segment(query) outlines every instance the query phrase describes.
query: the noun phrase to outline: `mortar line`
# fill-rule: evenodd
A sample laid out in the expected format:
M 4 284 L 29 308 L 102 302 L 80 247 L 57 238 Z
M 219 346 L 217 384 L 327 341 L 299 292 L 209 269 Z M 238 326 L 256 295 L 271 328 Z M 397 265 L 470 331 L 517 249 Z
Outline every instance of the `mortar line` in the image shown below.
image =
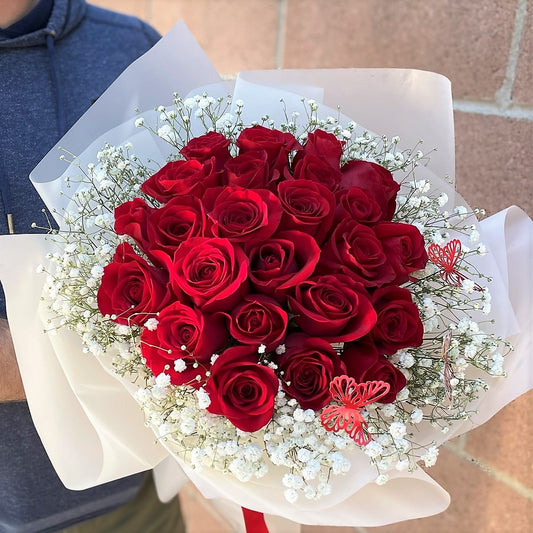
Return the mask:
M 460 452 L 464 452 L 466 448 L 467 440 L 467 433 L 460 435 L 457 440 L 458 448 L 458 449 Z
M 444 445 L 447 449 L 453 452 L 457 453 L 461 453 L 465 450 L 466 444 L 466 440 L 467 434 L 465 433 L 455 438 L 453 443 L 451 442 L 446 442 Z
M 278 69 L 282 68 L 285 46 L 286 19 L 287 13 L 287 0 L 278 0 L 278 14 L 277 35 L 275 49 L 275 68 Z
M 531 500 L 533 500 L 533 489 L 526 486 L 512 477 L 496 468 L 487 465 L 464 451 L 456 450 L 450 450 L 464 460 L 468 461 L 493 478 L 505 484 L 517 492 L 522 496 Z
M 528 0 L 518 0 L 515 16 L 512 35 L 505 76 L 501 86 L 495 93 L 495 98 L 498 105 L 504 109 L 510 106 L 512 101 L 512 92 L 515 80 L 516 70 L 520 51 L 520 47 L 523 35 L 528 5 Z
M 465 100 L 455 99 L 453 102 L 453 107 L 455 111 L 484 115 L 489 115 L 520 120 L 533 121 L 533 107 L 516 104 L 503 108 L 495 103 L 489 102 Z

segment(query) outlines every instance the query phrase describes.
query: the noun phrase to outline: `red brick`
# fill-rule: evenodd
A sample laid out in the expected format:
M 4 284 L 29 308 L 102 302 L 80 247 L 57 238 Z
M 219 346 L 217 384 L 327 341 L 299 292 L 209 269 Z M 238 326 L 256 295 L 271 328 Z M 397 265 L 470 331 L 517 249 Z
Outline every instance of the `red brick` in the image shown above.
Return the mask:
M 465 451 L 487 466 L 494 468 L 508 476 L 515 479 L 526 487 L 533 489 L 533 450 L 529 443 L 529 439 L 533 426 L 533 391 L 528 394 L 523 395 L 507 406 L 488 422 L 467 434 Z
M 278 19 L 278 0 L 205 0 L 200 2 L 196 0 L 153 0 L 150 9 L 151 14 L 149 21 L 163 34 L 181 18 L 185 22 L 213 63 L 221 74 L 231 75 L 241 70 L 252 69 L 267 69 L 275 67 L 275 57 Z
M 91 0 L 90 3 L 103 8 L 127 14 L 136 16 L 144 20 L 146 20 L 148 16 L 147 7 L 147 2 L 144 0 Z
M 458 190 L 472 207 L 482 207 L 493 213 L 512 204 L 518 205 L 533 217 L 533 190 L 531 172 L 531 150 L 533 135 L 533 122 L 524 120 L 516 120 L 499 117 L 457 112 L 455 116 L 456 152 L 456 182 Z
M 491 0 L 423 2 L 412 0 L 400 2 L 355 0 L 347 2 L 292 0 L 288 3 L 288 13 L 284 67 L 292 68 L 337 67 L 389 67 L 416 68 L 440 72 L 452 80 L 455 98 L 492 99 L 504 79 L 514 23 L 516 2 L 495 2 Z

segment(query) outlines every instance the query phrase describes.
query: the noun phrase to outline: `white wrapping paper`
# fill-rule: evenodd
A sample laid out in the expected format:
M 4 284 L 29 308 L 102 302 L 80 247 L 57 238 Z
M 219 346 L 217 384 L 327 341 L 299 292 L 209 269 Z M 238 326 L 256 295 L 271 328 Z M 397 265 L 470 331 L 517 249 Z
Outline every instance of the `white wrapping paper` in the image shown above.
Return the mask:
M 332 494 L 317 501 L 288 504 L 281 490 L 279 471 L 274 468 L 258 482 L 239 483 L 235 478 L 211 471 L 198 474 L 179 461 L 173 459 L 144 424 L 140 409 L 127 391 L 132 387 L 118 381 L 106 371 L 111 366 L 105 356 L 98 360 L 82 353 L 80 339 L 64 330 L 54 337 L 42 334 L 44 312 L 39 303 L 43 281 L 34 271 L 53 242 L 41 235 L 0 236 L 0 278 L 6 290 L 9 320 L 32 417 L 57 473 L 68 488 L 82 489 L 154 466 L 158 493 L 164 501 L 172 497 L 189 477 L 207 498 L 221 498 L 255 510 L 280 516 L 299 523 L 356 526 L 374 526 L 431 515 L 445 510 L 450 496 L 424 472 L 391 472 L 391 479 L 385 486 L 374 485 L 375 471 L 362 451 L 351 452 L 352 472 L 334 480 Z M 402 148 L 412 147 L 423 138 L 425 150 L 438 146 L 426 173 L 435 186 L 453 196 L 453 188 L 436 176 L 454 176 L 454 143 L 450 83 L 446 78 L 429 72 L 385 69 L 337 69 L 329 70 L 258 71 L 241 73 L 236 80 L 233 95 L 246 103 L 244 120 L 252 120 L 268 111 L 274 120 L 281 96 L 289 109 L 301 107 L 300 99 L 310 97 L 334 109 L 340 104 L 342 113 L 371 131 L 400 136 Z M 31 177 L 47 205 L 61 210 L 62 175 L 69 169 L 59 158 L 59 145 L 79 155 L 81 164 L 95 160 L 95 153 L 105 142 L 116 143 L 132 140 L 137 152 L 161 159 L 166 148 L 132 126 L 133 109 L 147 110 L 169 102 L 174 91 L 184 95 L 200 92 L 208 85 L 210 93 L 225 94 L 228 90 L 183 24 L 179 24 L 153 49 L 126 70 L 35 169 Z M 515 344 L 515 353 L 506 360 L 509 378 L 490 380 L 491 391 L 476 402 L 478 413 L 472 420 L 455 425 L 446 436 L 428 427 L 424 436 L 439 442 L 469 430 L 493 416 L 503 406 L 533 386 L 532 285 L 529 273 L 533 264 L 533 222 L 515 206 L 482 222 L 483 240 L 494 254 L 483 262 L 483 272 L 496 278 L 491 289 L 499 329 Z

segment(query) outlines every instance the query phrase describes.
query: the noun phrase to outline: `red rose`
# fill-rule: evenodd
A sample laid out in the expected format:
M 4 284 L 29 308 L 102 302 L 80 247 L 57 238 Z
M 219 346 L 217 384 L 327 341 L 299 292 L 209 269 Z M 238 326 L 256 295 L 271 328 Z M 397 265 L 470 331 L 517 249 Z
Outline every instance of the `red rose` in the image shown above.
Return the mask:
M 396 274 L 384 250 L 381 242 L 377 237 L 373 229 L 350 219 L 346 219 L 340 222 L 323 248 L 319 269 L 322 272 L 340 272 L 348 275 L 368 287 L 380 286 L 392 282 L 395 278 Z
M 211 369 L 211 375 L 206 384 L 205 389 L 209 395 L 211 402 L 207 410 L 212 413 L 225 416 L 234 426 L 243 431 L 251 432 L 259 430 L 271 420 L 274 410 L 274 401 L 278 391 L 279 381 L 273 370 L 266 366 L 257 363 L 257 353 L 255 348 L 250 346 L 236 346 L 227 349 L 218 357 Z
M 396 208 L 395 202 L 397 193 L 400 187 L 394 180 L 390 171 L 377 164 L 365 161 L 358 160 L 354 161 L 350 161 L 341 168 L 342 174 L 341 189 L 348 189 L 354 186 L 361 188 L 370 196 L 374 198 L 377 203 L 386 214 L 386 219 L 391 220 Z
M 339 169 L 343 148 L 344 142 L 339 141 L 335 135 L 318 129 L 313 132 L 308 133 L 307 140 L 302 151 L 297 152 L 296 159 L 300 158 L 302 154 L 307 154 L 317 156 L 335 169 Z
M 410 224 L 387 222 L 383 222 L 378 224 L 373 228 L 377 236 L 381 241 L 386 254 L 396 273 L 396 277 L 393 283 L 398 284 L 404 283 L 408 281 L 411 273 L 424 268 L 427 262 L 428 258 L 425 248 L 424 238 L 416 227 Z
M 326 161 L 315 155 L 305 155 L 297 161 L 294 167 L 293 173 L 294 179 L 304 179 L 320 183 L 326 187 L 331 191 L 336 191 L 339 187 L 342 175 L 339 169 L 330 166 Z
M 312 409 L 316 411 L 328 404 L 331 400 L 331 395 L 329 389 L 330 383 L 334 377 L 345 374 L 345 367 L 334 348 L 327 342 L 322 339 L 310 337 L 302 333 L 296 333 L 287 337 L 285 344 L 286 352 L 278 358 L 278 368 L 283 372 L 282 383 L 283 389 L 291 398 L 295 398 L 303 409 Z
M 275 233 L 280 223 L 282 212 L 281 205 L 277 197 L 266 189 L 257 189 L 249 190 L 238 187 L 226 187 L 207 190 L 203 200 L 211 225 L 210 229 L 214 236 L 228 239 L 233 242 L 256 242 L 265 240 Z
M 148 242 L 144 244 L 144 250 L 153 261 L 158 262 L 151 252 L 158 250 L 165 252 L 168 256 L 173 257 L 176 249 L 183 242 L 193 237 L 204 236 L 206 224 L 206 218 L 201 201 L 195 196 L 184 195 L 176 197 L 171 200 L 160 208 L 152 211 L 146 223 Z
M 134 198 L 133 200 L 123 203 L 116 208 L 114 213 L 115 221 L 114 230 L 119 235 L 127 235 L 133 238 L 143 251 L 145 251 L 149 238 L 147 234 L 147 221 L 154 209 L 146 204 L 145 200 L 140 198 Z
M 254 244 L 246 248 L 250 263 L 250 281 L 257 291 L 278 298 L 279 292 L 289 289 L 312 275 L 320 256 L 320 249 L 314 239 L 307 234 L 297 231 L 287 231 L 279 233 L 262 243 Z
M 175 253 L 171 277 L 172 286 L 190 296 L 195 305 L 208 312 L 225 311 L 233 308 L 248 291 L 248 259 L 240 247 L 232 245 L 228 239 L 214 238 L 203 238 L 197 237 L 184 242 Z
M 250 189 L 262 189 L 267 186 L 269 178 L 269 167 L 267 159 L 267 153 L 264 151 L 250 151 L 235 157 L 226 161 L 225 166 L 227 180 L 227 184 L 231 186 L 238 186 Z
M 237 139 L 236 144 L 239 149 L 241 154 L 252 151 L 264 150 L 267 155 L 267 159 L 271 170 L 276 169 L 281 173 L 288 165 L 288 154 L 292 151 L 301 148 L 301 146 L 292 134 L 273 129 L 270 129 L 260 125 L 258 125 L 244 129 Z
M 179 152 L 188 160 L 196 160 L 202 162 L 208 161 L 214 156 L 217 170 L 222 169 L 226 161 L 231 158 L 228 148 L 230 141 L 223 134 L 216 132 L 208 132 L 208 133 L 192 139 Z
M 220 185 L 220 174 L 216 172 L 215 158 L 214 157 L 204 162 L 195 160 L 183 161 L 174 161 L 168 163 L 156 173 L 146 180 L 141 186 L 142 191 L 162 203 L 166 203 L 175 196 L 184 195 L 192 195 L 201 197 L 206 189 Z
M 359 187 L 351 187 L 350 189 L 337 192 L 337 209 L 335 215 L 335 220 L 340 221 L 348 217 L 362 224 L 369 225 L 373 225 L 382 220 L 387 220 L 388 214 L 386 210 L 387 206 L 380 205 L 372 195 Z
M 376 313 L 373 308 L 368 295 L 363 285 L 352 281 L 348 276 L 338 275 L 325 275 L 323 276 L 314 276 L 296 286 L 294 297 L 289 297 L 290 308 L 296 322 L 303 331 L 311 335 L 318 336 L 329 342 L 340 342 L 353 341 L 366 335 L 374 326 L 376 322 Z
M 371 333 L 372 338 L 380 354 L 391 355 L 403 348 L 421 346 L 423 339 L 423 326 L 417 306 L 413 303 L 410 291 L 403 288 L 392 285 L 375 290 L 373 294 L 373 305 L 377 313 L 377 323 Z
M 205 379 L 205 375 L 210 366 L 210 357 L 224 346 L 228 337 L 222 316 L 208 315 L 197 309 L 175 302 L 161 311 L 157 318 L 158 322 L 156 330 L 151 331 L 145 327 L 141 335 L 141 350 L 147 365 L 156 376 L 163 372 L 169 375 L 173 384 L 177 385 L 188 384 L 198 388 Z M 182 359 L 186 365 L 185 370 L 180 372 L 175 370 L 174 361 Z M 201 375 L 201 381 L 196 380 L 197 375 Z
M 239 342 L 243 344 L 250 344 L 257 347 L 261 344 L 265 345 L 268 352 L 281 344 L 285 336 L 288 323 L 288 316 L 285 310 L 273 299 L 264 295 L 249 294 L 243 300 L 228 316 L 230 320 L 230 326 L 229 330 L 232 337 Z
M 103 315 L 116 316 L 115 321 L 120 324 L 134 324 L 141 325 L 163 308 L 167 303 L 171 296 L 168 286 L 168 271 L 156 268 L 148 264 L 145 259 L 136 254 L 130 244 L 123 243 L 118 246 L 111 263 L 105 267 L 100 287 L 97 296 L 98 307 Z
M 405 375 L 385 357 L 379 354 L 371 341 L 366 340 L 352 344 L 346 346 L 342 355 L 342 359 L 346 366 L 347 374 L 356 380 L 356 382 L 361 383 L 368 381 L 384 381 L 390 385 L 390 391 L 378 401 L 381 403 L 390 403 L 394 401 L 399 391 L 405 387 L 406 381 Z
M 314 236 L 317 243 L 321 244 L 331 227 L 335 210 L 335 198 L 329 189 L 319 183 L 300 179 L 280 182 L 277 191 L 283 211 L 281 227 L 285 230 L 294 229 Z

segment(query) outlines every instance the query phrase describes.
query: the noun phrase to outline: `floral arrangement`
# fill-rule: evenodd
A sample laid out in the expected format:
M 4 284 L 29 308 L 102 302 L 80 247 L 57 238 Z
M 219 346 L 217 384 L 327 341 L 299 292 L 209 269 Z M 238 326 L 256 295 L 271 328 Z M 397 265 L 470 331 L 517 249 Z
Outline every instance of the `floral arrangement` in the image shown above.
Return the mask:
M 482 375 L 501 376 L 504 353 L 509 347 L 503 340 L 485 331 L 491 319 L 488 281 L 475 265 L 484 253 L 473 212 L 462 206 L 448 206 L 447 194 L 434 190 L 423 172 L 429 156 L 418 149 L 398 151 L 399 138 L 378 137 L 338 118 L 319 119 L 315 101 L 302 101 L 302 115 L 294 112 L 278 125 L 265 116 L 247 126 L 241 119 L 244 102 L 204 95 L 183 100 L 176 94 L 172 106 L 158 108 L 156 125 L 137 117 L 135 124 L 172 146 L 168 162 L 144 160 L 131 143 L 103 147 L 96 161 L 67 179 L 72 190 L 70 207 L 62 215 L 68 230 L 55 233 L 61 251 L 50 255 L 45 296 L 54 315 L 49 328 L 69 327 L 80 334 L 87 352 L 112 357 L 114 372 L 138 387 L 135 396 L 145 412 L 147 422 L 169 450 L 197 470 L 212 468 L 245 482 L 265 475 L 272 467 L 282 467 L 285 498 L 292 503 L 301 495 L 313 500 L 332 492 L 331 476 L 350 471 L 349 451 L 360 448 L 377 470 L 376 483 L 386 483 L 390 469 L 413 470 L 421 459 L 427 467 L 436 462 L 439 442 L 423 433 L 428 426 L 445 434 L 455 421 L 470 417 L 470 403 L 487 387 Z

